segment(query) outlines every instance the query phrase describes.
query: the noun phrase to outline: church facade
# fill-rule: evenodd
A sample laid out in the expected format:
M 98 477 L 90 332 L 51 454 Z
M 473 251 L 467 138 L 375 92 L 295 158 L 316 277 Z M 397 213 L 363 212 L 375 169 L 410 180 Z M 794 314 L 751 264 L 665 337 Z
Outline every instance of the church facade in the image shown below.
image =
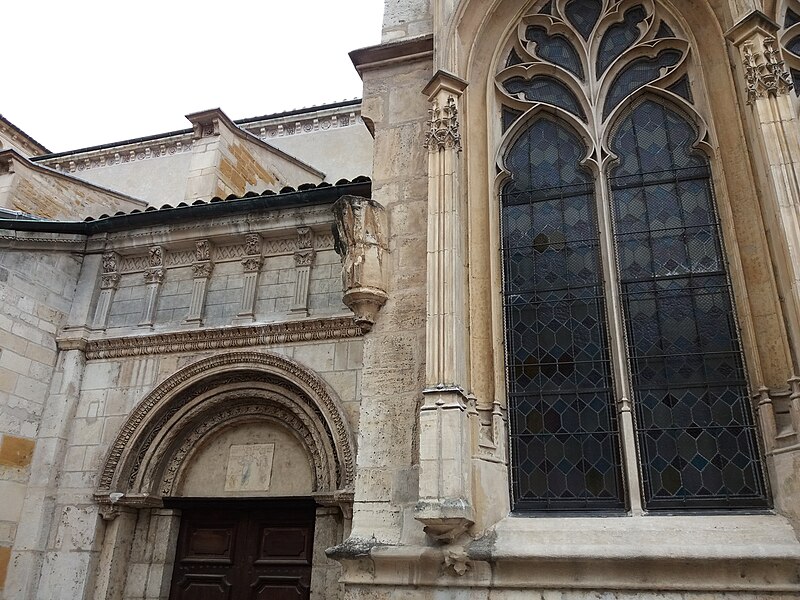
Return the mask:
M 664 0 L 412 0 L 386 2 L 382 44 L 350 53 L 364 84 L 363 100 L 235 121 L 217 109 L 189 115 L 187 130 L 53 155 L 6 119 L 0 120 L 0 499 L 0 598 L 119 600 L 205 598 L 419 599 L 796 598 L 800 592 L 800 220 L 800 5 L 793 0 L 771 2 Z

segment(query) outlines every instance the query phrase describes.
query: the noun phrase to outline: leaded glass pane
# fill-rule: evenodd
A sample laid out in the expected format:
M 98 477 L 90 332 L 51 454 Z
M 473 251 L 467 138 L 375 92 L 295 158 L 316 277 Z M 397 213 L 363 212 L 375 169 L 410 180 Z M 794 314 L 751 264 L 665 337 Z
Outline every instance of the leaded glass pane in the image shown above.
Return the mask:
M 785 14 L 784 27 L 786 29 L 800 22 L 800 18 L 792 9 L 787 9 Z
M 504 106 L 502 109 L 502 116 L 501 120 L 502 124 L 502 128 L 504 132 L 522 115 L 522 112 Z
M 800 70 L 790 69 L 790 73 L 792 77 L 793 81 L 793 86 L 796 94 L 800 96 Z
M 522 93 L 525 99 L 532 102 L 544 102 L 564 109 L 585 121 L 585 115 L 575 95 L 562 83 L 552 77 L 539 75 L 527 80 L 521 77 L 513 77 L 502 83 L 503 87 L 511 94 L 516 95 Z
M 536 54 L 543 59 L 561 67 L 569 71 L 582 80 L 584 79 L 584 73 L 581 61 L 577 52 L 574 47 L 567 39 L 560 35 L 549 35 L 544 27 L 538 26 L 529 26 L 526 31 L 526 39 L 536 43 Z
M 659 28 L 656 33 L 655 38 L 660 39 L 671 37 L 675 37 L 673 30 L 662 20 L 659 25 Z
M 800 56 L 800 36 L 796 36 L 789 41 L 786 45 L 788 51 L 795 55 Z
M 566 5 L 565 9 L 567 18 L 573 25 L 584 39 L 588 40 L 591 33 L 602 11 L 602 2 L 599 0 L 569 0 Z
M 638 26 L 647 16 L 643 6 L 637 5 L 625 11 L 622 23 L 614 24 L 607 29 L 601 40 L 598 52 L 596 71 L 598 79 L 609 65 L 634 43 L 640 34 Z
M 508 150 L 503 160 L 512 177 L 502 191 L 502 225 L 507 363 L 513 468 L 512 491 L 515 510 L 608 510 L 624 508 L 616 416 L 605 320 L 605 310 L 592 177 L 579 165 L 586 151 L 579 138 L 557 122 L 545 118 L 535 121 Z
M 765 507 L 767 502 L 735 320 L 706 159 L 691 150 L 697 134 L 692 126 L 676 113 L 652 101 L 644 101 L 622 121 L 610 144 L 620 161 L 610 178 L 623 314 L 625 320 L 645 502 L 650 510 L 672 508 Z
M 683 55 L 680 51 L 672 49 L 660 51 L 655 58 L 648 58 L 644 57 L 634 60 L 617 76 L 612 84 L 606 97 L 603 114 L 604 118 L 626 97 L 636 90 L 660 77 L 664 69 L 676 65 Z
M 683 98 L 693 104 L 693 99 L 690 84 L 687 76 L 685 75 L 676 82 L 666 88 L 668 90 Z

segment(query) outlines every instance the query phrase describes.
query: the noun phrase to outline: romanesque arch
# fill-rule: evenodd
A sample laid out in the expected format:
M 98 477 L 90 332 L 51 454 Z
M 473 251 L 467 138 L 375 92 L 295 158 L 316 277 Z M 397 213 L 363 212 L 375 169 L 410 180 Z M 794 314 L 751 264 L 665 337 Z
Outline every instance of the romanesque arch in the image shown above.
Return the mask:
M 271 421 L 289 429 L 304 446 L 312 463 L 315 496 L 334 498 L 352 493 L 354 474 L 354 450 L 353 437 L 340 404 L 334 393 L 317 375 L 299 364 L 279 355 L 261 352 L 233 352 L 203 359 L 181 369 L 150 392 L 129 416 L 112 445 L 102 469 L 95 497 L 102 504 L 117 503 L 130 506 L 159 506 L 163 497 L 174 496 L 184 468 L 203 439 L 226 427 L 245 421 Z

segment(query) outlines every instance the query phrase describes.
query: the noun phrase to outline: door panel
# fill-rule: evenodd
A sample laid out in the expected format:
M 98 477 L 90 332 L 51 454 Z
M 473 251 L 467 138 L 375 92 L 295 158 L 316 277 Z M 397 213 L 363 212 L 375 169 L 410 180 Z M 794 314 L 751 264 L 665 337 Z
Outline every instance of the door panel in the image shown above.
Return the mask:
M 315 510 L 311 501 L 246 500 L 210 501 L 173 500 L 170 505 L 182 510 L 181 523 L 170 600 L 305 600 L 309 599 Z

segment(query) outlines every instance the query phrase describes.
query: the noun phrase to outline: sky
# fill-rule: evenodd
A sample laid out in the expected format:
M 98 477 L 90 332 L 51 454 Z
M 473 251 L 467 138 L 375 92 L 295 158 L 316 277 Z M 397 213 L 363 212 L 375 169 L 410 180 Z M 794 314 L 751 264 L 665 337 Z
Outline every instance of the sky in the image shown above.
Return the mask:
M 348 51 L 380 43 L 383 0 L 226 0 L 212 3 L 206 0 L 102 0 L 10 0 L 3 3 L 0 48 L 4 49 L 3 72 L 0 82 L 0 113 L 54 153 L 190 127 L 185 115 L 218 106 L 233 120 L 361 97 L 361 82 L 348 56 Z

